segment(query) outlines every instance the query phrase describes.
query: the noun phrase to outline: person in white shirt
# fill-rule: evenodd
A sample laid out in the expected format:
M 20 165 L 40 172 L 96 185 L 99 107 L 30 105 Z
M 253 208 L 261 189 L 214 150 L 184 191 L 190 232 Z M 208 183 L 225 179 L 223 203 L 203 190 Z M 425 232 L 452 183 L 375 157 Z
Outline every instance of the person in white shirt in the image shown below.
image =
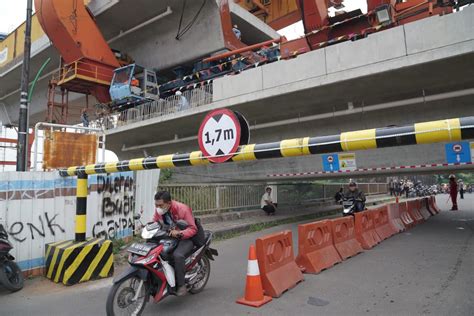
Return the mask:
M 271 187 L 267 187 L 264 194 L 262 195 L 261 202 L 261 209 L 268 215 L 274 215 L 276 210 L 276 205 L 273 203 L 271 195 L 272 190 Z

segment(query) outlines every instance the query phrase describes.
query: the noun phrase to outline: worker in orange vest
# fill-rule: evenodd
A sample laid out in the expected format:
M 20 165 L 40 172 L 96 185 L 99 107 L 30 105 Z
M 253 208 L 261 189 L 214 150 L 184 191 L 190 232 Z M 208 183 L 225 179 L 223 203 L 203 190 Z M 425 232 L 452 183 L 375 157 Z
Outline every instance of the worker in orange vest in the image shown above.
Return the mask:
M 135 87 L 139 87 L 139 80 L 134 77 L 133 77 L 131 81 L 131 85 Z

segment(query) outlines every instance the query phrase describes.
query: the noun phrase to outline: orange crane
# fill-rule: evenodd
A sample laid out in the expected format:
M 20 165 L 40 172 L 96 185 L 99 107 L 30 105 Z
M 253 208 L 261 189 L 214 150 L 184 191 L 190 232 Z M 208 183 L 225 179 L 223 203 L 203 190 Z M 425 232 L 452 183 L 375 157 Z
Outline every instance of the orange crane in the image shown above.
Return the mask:
M 35 0 L 35 7 L 39 22 L 56 49 L 60 52 L 62 59 L 62 66 L 49 83 L 48 102 L 48 121 L 65 124 L 70 113 L 68 92 L 74 92 L 93 96 L 102 104 L 110 101 L 108 90 L 115 69 L 122 66 L 107 43 L 95 22 L 92 15 L 85 6 L 83 0 L 66 1 L 62 0 Z
M 363 14 L 360 9 L 349 12 L 341 10 L 333 17 L 329 16 L 328 9 L 332 7 L 339 9 L 344 8 L 342 0 L 233 0 L 271 26 L 278 30 L 301 20 L 304 27 L 305 37 L 282 44 L 282 57 L 290 57 L 285 55 L 284 51 L 302 53 L 342 40 L 346 40 L 353 36 L 367 34 L 385 28 L 401 25 L 433 15 L 440 15 L 452 12 L 455 2 L 451 0 L 367 0 L 367 13 Z

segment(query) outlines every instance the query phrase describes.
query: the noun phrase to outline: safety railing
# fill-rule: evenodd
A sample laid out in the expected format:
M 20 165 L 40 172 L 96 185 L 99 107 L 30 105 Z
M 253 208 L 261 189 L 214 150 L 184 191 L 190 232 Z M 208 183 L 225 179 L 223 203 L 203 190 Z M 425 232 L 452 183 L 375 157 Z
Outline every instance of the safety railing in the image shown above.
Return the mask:
M 213 184 L 191 185 L 159 185 L 158 190 L 168 190 L 174 199 L 178 200 L 191 206 L 194 211 L 201 212 L 217 210 L 242 210 L 259 208 L 261 198 L 268 184 L 244 183 L 236 184 Z M 342 187 L 346 190 L 346 184 L 334 183 L 329 184 L 311 183 L 296 183 L 294 184 L 286 184 L 270 185 L 273 189 L 272 194 L 273 199 L 280 204 L 288 204 L 299 205 L 307 203 L 326 200 L 333 199 L 336 192 Z M 357 185 L 366 195 L 385 194 L 389 191 L 387 183 L 361 183 Z
M 206 85 L 182 92 L 182 96 L 176 95 L 170 96 L 166 98 L 148 102 L 139 105 L 121 112 L 102 116 L 95 121 L 91 122 L 91 126 L 98 127 L 102 127 L 107 130 L 113 129 L 118 127 L 127 125 L 135 122 L 142 121 L 154 118 L 167 116 L 186 111 L 204 105 L 212 103 L 212 84 L 208 84 Z
M 53 81 L 57 82 L 59 86 L 60 85 L 71 80 L 77 78 L 79 75 L 81 79 L 95 82 L 99 83 L 110 84 L 113 74 L 112 70 L 109 68 L 100 66 L 93 63 L 87 60 L 77 60 L 77 61 L 64 65 L 60 70 L 53 74 Z

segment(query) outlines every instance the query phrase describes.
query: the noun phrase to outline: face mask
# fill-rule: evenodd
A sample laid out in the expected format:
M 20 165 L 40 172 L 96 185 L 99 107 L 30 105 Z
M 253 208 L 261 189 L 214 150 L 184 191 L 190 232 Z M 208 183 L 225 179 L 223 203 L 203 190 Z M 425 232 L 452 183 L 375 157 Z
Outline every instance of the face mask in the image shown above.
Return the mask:
M 168 212 L 168 209 L 165 209 L 158 207 L 156 208 L 155 208 L 157 213 L 162 216 L 163 215 Z

